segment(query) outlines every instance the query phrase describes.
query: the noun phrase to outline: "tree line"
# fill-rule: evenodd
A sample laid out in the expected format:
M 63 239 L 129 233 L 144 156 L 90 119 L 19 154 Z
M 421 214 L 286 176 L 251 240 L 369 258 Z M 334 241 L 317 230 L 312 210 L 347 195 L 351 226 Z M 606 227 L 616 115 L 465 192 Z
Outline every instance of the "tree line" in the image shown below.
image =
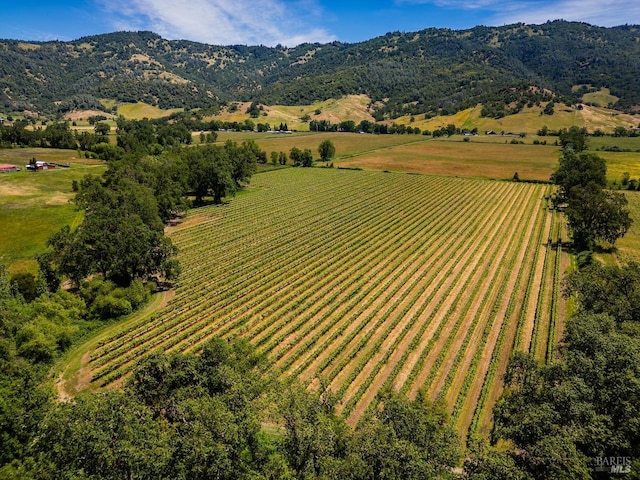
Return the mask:
M 159 156 L 126 155 L 122 160 L 109 160 L 109 166 L 102 178 L 88 175 L 76 185 L 75 205 L 85 213 L 82 222 L 74 231 L 67 225 L 49 239 L 48 244 L 52 249 L 42 260 L 48 270 L 70 279 L 79 287 L 85 278 L 97 274 L 117 285 L 127 286 L 135 279 L 146 279 L 157 275 L 160 279 L 173 280 L 178 276 L 179 268 L 175 258 L 176 249 L 163 232 L 166 223 L 186 210 L 193 195 L 195 204 L 202 204 L 208 196 L 215 203 L 221 203 L 225 197 L 232 195 L 247 182 L 255 171 L 260 150 L 252 140 L 239 144 L 228 140 L 224 145 L 210 145 L 170 150 Z

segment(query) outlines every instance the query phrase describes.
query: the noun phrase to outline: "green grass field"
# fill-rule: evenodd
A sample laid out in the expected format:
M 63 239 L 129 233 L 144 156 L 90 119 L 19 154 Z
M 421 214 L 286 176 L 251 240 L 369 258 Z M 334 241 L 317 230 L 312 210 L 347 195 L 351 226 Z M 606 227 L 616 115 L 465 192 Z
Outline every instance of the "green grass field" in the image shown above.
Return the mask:
M 11 271 L 35 271 L 36 265 L 33 256 L 46 250 L 45 244 L 50 235 L 66 224 L 75 225 L 81 220 L 82 216 L 69 201 L 73 196 L 71 185 L 73 180 L 80 180 L 85 174 L 101 174 L 105 169 L 105 162 L 76 158 L 76 151 L 45 149 L 0 149 L 0 163 L 14 164 L 22 167 L 21 171 L 0 175 L 0 244 L 2 248 L 0 260 L 8 266 Z M 57 168 L 53 170 L 34 172 L 28 172 L 24 167 L 32 157 L 49 162 L 70 163 L 70 168 Z
M 627 234 L 616 242 L 616 250 L 614 255 L 610 254 L 600 254 L 600 257 L 607 263 L 612 263 L 627 262 L 631 261 L 640 262 L 640 192 L 634 192 L 624 191 L 629 203 L 628 206 L 633 223 Z
M 594 92 L 587 93 L 583 95 L 582 100 L 587 103 L 593 103 L 597 104 L 602 107 L 606 107 L 609 103 L 615 103 L 619 98 L 611 94 L 609 88 L 602 88 L 601 90 Z

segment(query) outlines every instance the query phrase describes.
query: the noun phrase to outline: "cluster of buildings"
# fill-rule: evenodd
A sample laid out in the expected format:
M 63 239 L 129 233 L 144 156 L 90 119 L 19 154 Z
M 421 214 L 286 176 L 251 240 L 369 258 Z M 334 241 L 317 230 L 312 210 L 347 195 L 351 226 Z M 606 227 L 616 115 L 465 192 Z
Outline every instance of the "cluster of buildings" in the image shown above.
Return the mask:
M 56 163 L 51 162 L 39 161 L 32 159 L 25 167 L 27 171 L 49 170 L 58 167 L 67 167 L 71 166 L 68 163 L 64 164 Z M 6 173 L 17 172 L 21 170 L 19 166 L 12 164 L 0 164 L 0 173 Z

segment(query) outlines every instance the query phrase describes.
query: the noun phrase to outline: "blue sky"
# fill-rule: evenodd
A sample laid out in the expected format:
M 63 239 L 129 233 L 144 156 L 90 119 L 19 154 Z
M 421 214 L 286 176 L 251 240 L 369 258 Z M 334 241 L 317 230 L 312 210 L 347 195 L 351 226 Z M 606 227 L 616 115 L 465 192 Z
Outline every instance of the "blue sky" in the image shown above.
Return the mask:
M 282 45 L 293 46 L 303 42 L 326 42 L 336 40 L 344 42 L 358 42 L 394 31 L 414 31 L 429 27 L 464 29 L 479 25 L 493 26 L 520 22 L 537 24 L 556 19 L 580 21 L 602 26 L 640 24 L 640 1 L 636 0 L 414 0 L 186 0 L 0 0 L 0 38 L 44 41 L 49 40 L 72 40 L 84 36 L 123 30 L 151 30 L 169 39 L 184 39 L 213 44 Z

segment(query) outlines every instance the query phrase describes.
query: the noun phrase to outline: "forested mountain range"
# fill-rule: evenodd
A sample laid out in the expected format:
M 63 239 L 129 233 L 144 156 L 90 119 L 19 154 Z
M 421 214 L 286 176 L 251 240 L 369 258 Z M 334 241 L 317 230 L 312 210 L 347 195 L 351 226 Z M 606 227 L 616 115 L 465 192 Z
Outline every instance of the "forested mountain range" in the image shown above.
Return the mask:
M 268 104 L 305 104 L 349 94 L 366 94 L 371 98 L 377 119 L 394 118 L 403 114 L 447 114 L 481 103 L 493 111 L 555 98 L 569 102 L 577 101 L 588 90 L 606 87 L 619 99 L 612 107 L 624 111 L 640 111 L 640 26 L 599 27 L 581 23 L 555 21 L 539 25 L 516 24 L 500 27 L 476 27 L 468 30 L 428 29 L 416 32 L 396 32 L 358 43 L 302 44 L 293 48 L 256 46 L 216 46 L 182 40 L 170 41 L 150 32 L 122 32 L 86 37 L 70 42 L 30 42 L 15 40 L 0 40 L 0 111 L 30 110 L 49 114 L 66 112 L 75 109 L 105 109 L 103 99 L 130 102 L 141 101 L 164 108 L 177 107 L 215 107 L 223 102 L 251 100 Z

